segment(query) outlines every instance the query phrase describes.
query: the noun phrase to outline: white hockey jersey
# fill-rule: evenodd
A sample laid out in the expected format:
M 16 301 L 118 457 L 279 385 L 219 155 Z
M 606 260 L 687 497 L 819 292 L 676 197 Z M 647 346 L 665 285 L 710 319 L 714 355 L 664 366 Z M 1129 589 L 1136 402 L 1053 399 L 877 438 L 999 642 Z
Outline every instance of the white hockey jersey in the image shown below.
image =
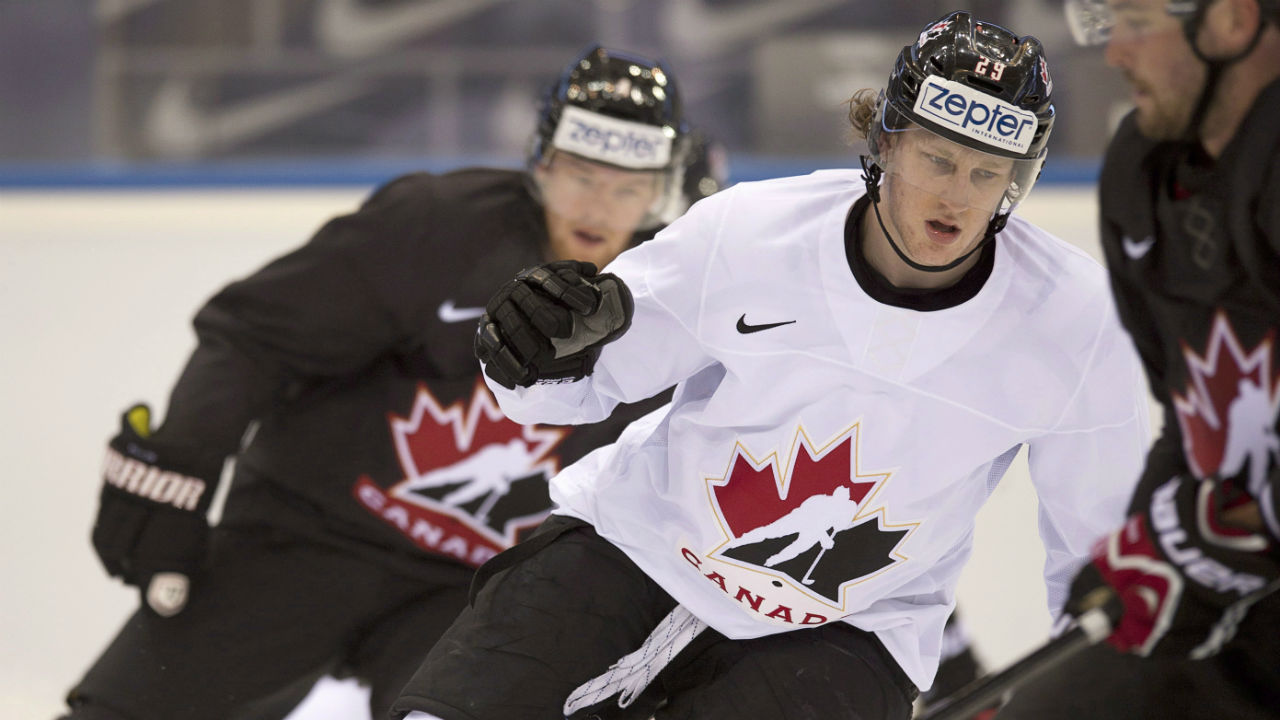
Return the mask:
M 601 420 L 617 403 L 639 400 L 679 382 L 672 404 L 633 423 L 613 445 L 599 449 L 561 472 L 551 483 L 557 512 L 587 520 L 692 613 L 729 638 L 750 638 L 840 620 L 876 634 L 916 685 L 931 686 L 959 573 L 970 553 L 975 516 L 1021 445 L 1029 445 L 1029 465 L 1039 498 L 1050 605 L 1061 606 L 1068 582 L 1095 538 L 1119 525 L 1148 444 L 1145 388 L 1131 343 L 1116 321 L 1103 269 L 1090 257 L 1016 217 L 998 237 L 992 274 L 973 298 L 947 309 L 922 312 L 877 303 L 865 293 L 849 269 L 844 243 L 846 215 L 864 191 L 858 172 L 841 170 L 735 186 L 703 201 L 648 243 L 622 254 L 608 269 L 630 286 L 636 310 L 629 332 L 604 348 L 593 374 L 582 381 L 507 390 L 490 382 L 505 412 L 519 423 L 580 423 Z

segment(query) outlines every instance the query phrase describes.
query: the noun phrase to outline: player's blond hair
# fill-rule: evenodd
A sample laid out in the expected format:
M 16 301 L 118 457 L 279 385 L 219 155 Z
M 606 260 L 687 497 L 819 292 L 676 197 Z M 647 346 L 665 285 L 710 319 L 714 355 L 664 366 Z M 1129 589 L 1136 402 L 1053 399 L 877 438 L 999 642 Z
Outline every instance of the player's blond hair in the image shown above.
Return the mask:
M 856 91 L 847 102 L 851 141 L 856 142 L 866 139 L 876 114 L 876 106 L 879 95 L 879 90 L 868 88 Z

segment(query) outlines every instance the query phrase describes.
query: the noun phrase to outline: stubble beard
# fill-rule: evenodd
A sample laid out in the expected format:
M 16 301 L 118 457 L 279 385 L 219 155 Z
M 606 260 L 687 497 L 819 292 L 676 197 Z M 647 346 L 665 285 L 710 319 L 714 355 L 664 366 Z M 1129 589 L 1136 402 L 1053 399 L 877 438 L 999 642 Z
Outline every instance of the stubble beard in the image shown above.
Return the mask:
M 1152 93 L 1149 85 L 1130 76 L 1127 78 L 1132 88 L 1143 92 L 1148 100 L 1145 106 L 1137 105 L 1136 121 L 1140 133 L 1149 139 L 1159 141 L 1170 141 L 1185 138 L 1190 129 L 1190 124 L 1196 98 L 1168 95 L 1158 96 Z

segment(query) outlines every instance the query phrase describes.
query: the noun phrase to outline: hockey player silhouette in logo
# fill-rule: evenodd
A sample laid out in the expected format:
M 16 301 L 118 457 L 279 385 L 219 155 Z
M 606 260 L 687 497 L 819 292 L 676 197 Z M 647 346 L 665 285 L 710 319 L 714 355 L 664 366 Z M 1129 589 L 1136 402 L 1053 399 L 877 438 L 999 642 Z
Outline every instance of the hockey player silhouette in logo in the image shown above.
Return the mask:
M 488 495 L 474 514 L 480 522 L 485 522 L 495 503 L 509 492 L 514 482 L 528 477 L 530 468 L 538 460 L 525 441 L 513 439 L 504 444 L 494 443 L 454 464 L 431 471 L 409 482 L 408 489 L 414 491 L 457 484 L 462 485 L 440 498 L 440 502 L 451 507 L 460 507 L 482 496 Z
M 1219 471 L 1223 477 L 1231 477 L 1243 470 L 1245 462 L 1249 463 L 1249 487 L 1260 487 L 1264 482 L 1273 458 L 1280 460 L 1280 441 L 1275 428 L 1276 410 L 1266 389 L 1248 378 L 1242 378 L 1238 384 L 1238 394 L 1231 403 L 1228 413 L 1225 445 Z
M 853 518 L 857 511 L 858 503 L 852 500 L 850 489 L 846 486 L 839 486 L 829 495 L 815 495 L 803 501 L 799 507 L 768 524 L 754 529 L 740 536 L 728 545 L 730 549 L 767 540 L 795 535 L 796 539 L 766 559 L 763 564 L 770 568 L 794 558 L 818 544 L 824 552 L 833 548 L 834 535 L 853 526 Z
M 855 520 L 859 505 L 848 486 L 839 486 L 830 493 L 811 496 L 785 515 L 740 535 L 719 552 L 725 557 L 765 567 L 787 575 L 810 591 L 837 603 L 841 595 L 840 587 L 850 579 L 878 572 L 889 565 L 892 552 L 908 530 L 880 528 L 877 522 Z

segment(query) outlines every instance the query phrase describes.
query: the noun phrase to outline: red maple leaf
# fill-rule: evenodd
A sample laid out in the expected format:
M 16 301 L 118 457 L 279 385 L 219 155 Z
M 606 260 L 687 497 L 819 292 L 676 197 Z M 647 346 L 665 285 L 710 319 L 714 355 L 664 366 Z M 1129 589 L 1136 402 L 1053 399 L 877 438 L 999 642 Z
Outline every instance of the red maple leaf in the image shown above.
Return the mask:
M 804 500 L 817 495 L 831 495 L 840 485 L 849 487 L 852 501 L 860 503 L 887 477 L 887 473 L 864 475 L 856 473 L 857 434 L 859 425 L 855 425 L 823 448 L 814 450 L 803 430 L 797 432 L 798 446 L 792 456 L 791 466 L 779 473 L 777 453 L 771 453 L 763 463 L 754 462 L 740 445 L 736 446 L 730 470 L 721 481 L 712 485 L 716 504 L 731 533 L 736 536 L 769 523 L 795 510 Z M 858 478 L 875 478 L 867 482 Z
M 1185 394 L 1172 393 L 1175 408 L 1184 443 L 1184 451 L 1194 473 L 1201 478 L 1219 472 L 1231 428 L 1229 420 L 1230 406 L 1240 393 L 1241 382 L 1250 383 L 1265 392 L 1273 407 L 1277 404 L 1277 377 L 1270 372 L 1274 332 L 1269 332 L 1250 353 L 1244 350 L 1225 314 L 1219 311 L 1215 317 L 1203 355 L 1198 354 L 1183 342 L 1182 350 L 1189 376 Z
M 392 414 L 387 415 L 404 478 L 416 478 L 435 468 L 453 465 L 477 449 L 493 444 L 501 445 L 517 438 L 527 443 L 534 458 L 543 458 L 557 445 L 564 435 L 563 431 L 523 426 L 508 419 L 501 411 L 496 401 L 482 382 L 477 381 L 469 405 L 457 402 L 443 408 L 424 385 L 419 385 L 414 406 L 408 418 Z

